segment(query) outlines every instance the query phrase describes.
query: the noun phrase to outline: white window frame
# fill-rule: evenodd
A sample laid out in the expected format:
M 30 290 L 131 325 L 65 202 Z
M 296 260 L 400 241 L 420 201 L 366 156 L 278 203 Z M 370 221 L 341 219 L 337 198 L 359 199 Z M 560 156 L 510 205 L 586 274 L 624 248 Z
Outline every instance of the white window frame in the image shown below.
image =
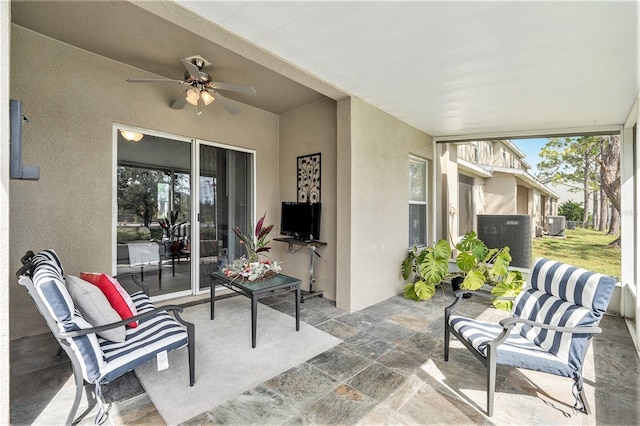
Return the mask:
M 409 206 L 414 205 L 421 205 L 425 206 L 425 221 L 423 225 L 424 233 L 425 231 L 424 240 L 425 244 L 417 247 L 425 247 L 428 242 L 428 238 L 429 230 L 428 232 L 429 218 L 429 207 L 428 203 L 430 187 L 429 184 L 429 165 L 426 159 L 413 155 L 409 155 L 409 170 L 410 172 L 411 163 L 414 162 L 422 163 L 424 166 L 423 182 L 424 194 L 424 200 L 412 200 L 411 194 L 409 194 Z M 413 241 L 408 241 L 409 249 L 415 245 Z M 409 192 L 411 189 L 411 182 L 409 182 Z M 412 218 L 408 217 L 408 221 Z

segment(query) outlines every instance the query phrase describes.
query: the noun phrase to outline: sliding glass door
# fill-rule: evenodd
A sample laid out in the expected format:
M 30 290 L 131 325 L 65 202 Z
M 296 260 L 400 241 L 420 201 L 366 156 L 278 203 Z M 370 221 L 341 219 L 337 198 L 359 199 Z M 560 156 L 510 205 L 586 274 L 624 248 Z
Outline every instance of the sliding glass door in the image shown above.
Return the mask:
M 244 250 L 238 243 L 233 232 L 233 227 L 239 227 L 244 233 L 249 233 L 253 214 L 253 153 L 234 150 L 204 142 L 198 142 L 199 150 L 199 252 L 199 290 L 211 287 L 208 273 L 217 271 L 226 263 L 244 254 Z
M 244 254 L 244 249 L 237 242 L 232 229 L 237 226 L 248 234 L 253 219 L 254 205 L 254 152 L 240 150 L 217 144 L 149 132 L 138 142 L 127 141 L 116 131 L 117 162 L 115 167 L 117 211 L 114 215 L 115 245 L 114 272 L 128 292 L 137 291 L 136 281 L 147 287 L 152 297 L 166 298 L 199 293 L 210 288 L 209 273 L 219 270 L 224 264 Z

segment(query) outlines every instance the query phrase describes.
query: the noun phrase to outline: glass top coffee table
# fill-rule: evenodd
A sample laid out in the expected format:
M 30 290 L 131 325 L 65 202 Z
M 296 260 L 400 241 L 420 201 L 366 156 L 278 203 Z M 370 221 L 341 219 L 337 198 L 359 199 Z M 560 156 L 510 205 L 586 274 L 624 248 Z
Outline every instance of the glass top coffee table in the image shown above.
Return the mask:
M 214 320 L 215 290 L 215 285 L 221 285 L 235 292 L 243 295 L 251 299 L 252 340 L 252 348 L 256 348 L 257 310 L 257 303 L 260 298 L 277 293 L 294 290 L 296 317 L 296 331 L 299 331 L 300 325 L 300 286 L 301 282 L 299 279 L 282 274 L 279 274 L 273 277 L 258 281 L 251 281 L 244 279 L 227 277 L 222 272 L 214 272 L 209 274 L 211 278 L 211 320 Z

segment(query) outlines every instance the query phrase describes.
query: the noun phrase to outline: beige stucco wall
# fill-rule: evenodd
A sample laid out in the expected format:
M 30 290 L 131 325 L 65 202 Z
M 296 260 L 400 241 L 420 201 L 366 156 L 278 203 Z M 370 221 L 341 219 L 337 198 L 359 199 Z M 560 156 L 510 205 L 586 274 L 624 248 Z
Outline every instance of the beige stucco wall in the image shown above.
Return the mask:
M 516 183 L 514 176 L 498 176 L 494 175 L 492 178 L 485 181 L 485 207 L 484 211 L 488 214 L 516 214 L 517 210 Z
M 314 290 L 323 290 L 325 298 L 336 300 L 336 145 L 337 131 L 336 102 L 330 99 L 325 99 L 284 114 L 280 116 L 280 150 L 279 154 L 280 194 L 280 201 L 297 201 L 297 157 L 321 152 L 321 217 L 320 240 L 328 244 L 318 249 L 319 257 L 315 256 L 314 275 Z M 273 245 L 278 260 L 283 261 L 283 272 L 303 280 L 302 288 L 308 291 L 310 262 L 310 250 L 305 248 L 296 253 L 288 253 L 288 244 L 276 242 Z M 275 227 L 273 235 L 277 237 L 280 224 L 280 215 L 274 219 Z M 294 246 L 293 250 L 300 249 L 300 246 Z
M 410 154 L 431 160 L 433 140 L 430 136 L 417 130 L 356 98 L 352 98 L 346 112 L 347 102 L 339 106 L 339 121 L 349 118 L 351 125 L 350 135 L 338 134 L 338 234 L 339 256 L 345 256 L 351 261 L 348 270 L 341 270 L 342 263 L 338 262 L 337 278 L 338 284 L 338 307 L 352 311 L 363 308 L 400 293 L 403 287 L 403 282 L 399 274 L 399 265 L 406 255 L 408 240 L 408 158 Z M 341 287 L 350 287 L 349 294 L 342 294 Z M 348 226 L 351 235 L 342 234 L 341 230 Z M 351 201 L 348 210 L 342 203 Z M 349 160 L 339 158 L 343 154 L 347 155 Z M 343 210 L 347 219 L 341 217 Z
M 134 68 L 47 38 L 14 25 L 11 34 L 11 96 L 23 100 L 25 115 L 31 120 L 24 128 L 24 163 L 41 166 L 41 178 L 39 182 L 11 181 L 10 272 L 18 268 L 20 256 L 30 249 L 54 248 L 63 260 L 67 274 L 89 269 L 109 272 L 111 267 L 113 151 L 112 126 L 114 122 L 256 150 L 257 176 L 257 212 L 266 212 L 272 218 L 279 214 L 279 146 L 279 124 L 277 115 L 243 105 L 241 114 L 231 115 L 213 105 L 206 108 L 200 117 L 190 105 L 181 110 L 174 110 L 168 107 L 181 88 L 159 85 L 133 85 L 126 83 L 127 78 L 157 77 Z M 46 328 L 22 289 L 12 280 L 11 285 L 11 338 L 46 332 Z
M 9 79 L 4 77 L 0 79 L 0 125 L 0 254 L 0 304 L 0 424 L 10 424 L 10 393 L 9 378 L 10 374 L 9 353 L 10 342 L 9 311 L 10 307 L 9 288 L 10 275 L 8 254 L 9 250 L 9 104 Z M 0 2 L 0 68 L 6 76 L 10 72 L 9 46 L 10 42 L 10 2 Z

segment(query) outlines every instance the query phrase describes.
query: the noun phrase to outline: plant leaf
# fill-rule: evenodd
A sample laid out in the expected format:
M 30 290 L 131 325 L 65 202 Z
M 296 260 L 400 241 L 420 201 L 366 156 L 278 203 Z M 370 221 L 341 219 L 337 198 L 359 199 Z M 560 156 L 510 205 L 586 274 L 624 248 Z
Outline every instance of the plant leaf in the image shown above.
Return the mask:
M 456 263 L 459 268 L 463 271 L 468 272 L 476 266 L 477 262 L 476 257 L 469 253 L 465 252 L 460 252 L 456 258 Z
M 495 275 L 502 276 L 506 275 L 508 272 L 508 268 L 510 263 L 512 259 L 509 251 L 509 247 L 504 247 L 495 257 L 493 260 L 493 265 L 491 269 L 491 273 Z
M 462 237 L 462 238 L 455 246 L 457 250 L 465 252 L 471 251 L 478 241 L 476 233 L 474 231 L 470 231 Z
M 402 277 L 404 280 L 408 280 L 411 274 L 413 265 L 413 261 L 412 263 L 413 258 L 407 257 L 407 258 L 403 260 L 401 270 Z
M 418 280 L 414 285 L 414 289 L 415 293 L 420 300 L 427 300 L 431 299 L 435 292 L 435 286 L 433 283 L 429 283 L 423 280 Z
M 408 283 L 404 288 L 404 297 L 412 300 L 419 301 L 419 299 L 416 293 L 415 292 L 415 288 L 413 283 Z
M 259 238 L 259 235 L 261 230 L 266 216 L 266 211 L 264 214 L 259 220 L 256 225 L 255 230 L 255 236 Z
M 494 297 L 514 297 L 521 293 L 524 282 L 521 273 L 518 271 L 511 271 L 507 276 L 503 282 L 499 283 L 494 287 L 493 287 L 491 292 Z M 510 312 L 513 307 L 514 301 L 510 300 L 494 300 L 491 301 L 497 309 Z
M 425 281 L 434 285 L 442 281 L 448 272 L 448 261 L 444 263 L 442 258 L 438 258 L 433 251 L 429 251 L 425 256 L 423 262 L 419 266 L 420 274 Z
M 448 241 L 444 240 L 440 240 L 434 245 L 433 250 L 434 256 L 435 256 L 439 258 L 443 258 L 448 260 L 451 256 L 451 248 Z
M 463 281 L 460 286 L 461 288 L 469 290 L 477 290 L 481 288 L 484 283 L 485 283 L 486 279 L 482 271 L 476 270 L 471 270 L 465 277 Z

